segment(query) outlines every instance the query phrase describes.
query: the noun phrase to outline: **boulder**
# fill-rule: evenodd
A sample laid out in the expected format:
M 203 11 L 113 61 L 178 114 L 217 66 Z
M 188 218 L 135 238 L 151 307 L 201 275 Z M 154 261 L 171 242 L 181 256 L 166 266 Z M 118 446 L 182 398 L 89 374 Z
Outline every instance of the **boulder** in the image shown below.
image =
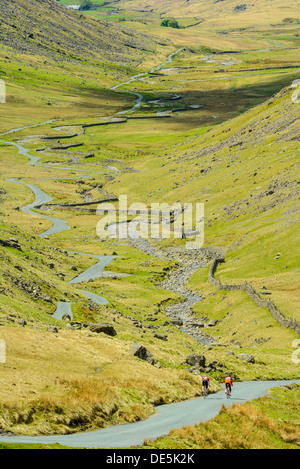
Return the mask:
M 152 365 L 154 365 L 154 358 L 152 354 L 143 346 L 138 344 L 133 344 L 133 345 L 130 352 L 132 355 L 137 357 L 147 362 Z
M 186 327 L 200 328 L 204 328 L 205 324 L 202 322 L 195 320 L 189 320 L 185 322 Z
M 97 323 L 93 324 L 90 324 L 89 329 L 92 332 L 101 333 L 105 333 L 106 335 L 113 336 L 117 335 L 116 331 L 112 325 L 108 323 Z
M 70 321 L 70 323 L 68 324 L 72 329 L 79 330 L 83 328 L 87 328 L 88 326 L 85 324 L 81 322 L 74 321 Z
M 154 333 L 154 335 L 153 336 L 158 339 L 162 340 L 167 341 L 167 336 L 166 334 Z
M 133 319 L 132 322 L 135 327 L 142 329 L 143 327 L 143 323 L 140 321 Z
M 157 321 L 157 318 L 150 315 L 151 316 L 147 316 L 146 320 L 148 321 L 152 321 L 153 322 Z
M 18 324 L 22 326 L 23 327 L 25 327 L 27 324 L 26 320 L 22 319 L 18 321 Z
M 183 321 L 179 318 L 172 318 L 171 320 L 170 318 L 170 323 L 173 325 L 177 326 L 181 326 L 183 325 Z
M 10 238 L 5 240 L 4 239 L 0 239 L 0 245 L 4 247 L 14 248 L 15 249 L 20 250 L 22 251 L 21 247 L 20 247 L 18 239 L 14 238 Z
M 246 361 L 246 362 L 254 364 L 255 362 L 255 360 L 253 356 L 249 354 L 245 353 L 243 353 L 238 356 L 241 359 Z
M 210 320 L 207 324 L 208 327 L 213 327 L 217 325 L 218 321 L 216 320 Z
M 71 316 L 67 313 L 65 313 L 64 315 L 63 313 L 62 320 L 65 321 L 70 321 L 72 320 Z
M 206 359 L 204 355 L 200 354 L 191 354 L 186 358 L 185 363 L 194 367 L 205 367 Z
M 48 294 L 42 294 L 41 296 L 40 294 L 40 299 L 43 301 L 51 303 L 53 302 L 51 298 Z

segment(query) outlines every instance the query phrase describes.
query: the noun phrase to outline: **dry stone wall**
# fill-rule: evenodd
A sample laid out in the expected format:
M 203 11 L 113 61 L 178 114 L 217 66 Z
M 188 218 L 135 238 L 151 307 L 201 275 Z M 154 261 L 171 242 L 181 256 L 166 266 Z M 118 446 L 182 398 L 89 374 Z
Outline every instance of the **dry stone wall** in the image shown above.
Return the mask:
M 275 305 L 272 300 L 268 299 L 267 300 L 261 299 L 259 295 L 251 285 L 246 282 L 243 284 L 233 284 L 229 285 L 225 284 L 222 284 L 220 280 L 215 278 L 215 273 L 217 268 L 219 264 L 224 262 L 224 258 L 219 258 L 215 257 L 212 262 L 210 268 L 208 278 L 209 282 L 218 290 L 226 290 L 231 291 L 242 290 L 247 293 L 250 298 L 254 301 L 257 306 L 267 308 L 270 312 L 273 318 L 282 326 L 290 329 L 296 332 L 300 337 L 300 324 L 294 320 L 286 318 L 278 309 Z

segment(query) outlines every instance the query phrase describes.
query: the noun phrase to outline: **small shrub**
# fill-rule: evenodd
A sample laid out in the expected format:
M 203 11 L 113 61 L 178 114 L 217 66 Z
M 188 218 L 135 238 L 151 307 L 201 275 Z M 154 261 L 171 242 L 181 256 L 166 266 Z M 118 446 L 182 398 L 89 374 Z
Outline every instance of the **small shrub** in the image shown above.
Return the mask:
M 166 27 L 170 27 L 174 28 L 179 29 L 179 25 L 177 21 L 178 20 L 172 19 L 165 19 L 161 22 L 161 26 Z
M 79 8 L 79 11 L 83 11 L 90 10 L 92 9 L 93 5 L 92 1 L 88 0 L 82 0 L 82 2 Z

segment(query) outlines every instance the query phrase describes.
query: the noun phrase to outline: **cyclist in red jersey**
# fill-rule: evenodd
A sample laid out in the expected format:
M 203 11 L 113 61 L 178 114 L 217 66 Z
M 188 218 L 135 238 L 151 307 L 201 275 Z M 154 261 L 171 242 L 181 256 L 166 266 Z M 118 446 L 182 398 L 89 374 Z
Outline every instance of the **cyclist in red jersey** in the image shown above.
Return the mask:
M 231 389 L 233 386 L 233 382 L 232 378 L 229 373 L 225 379 L 225 391 L 227 395 L 227 393 L 231 394 Z

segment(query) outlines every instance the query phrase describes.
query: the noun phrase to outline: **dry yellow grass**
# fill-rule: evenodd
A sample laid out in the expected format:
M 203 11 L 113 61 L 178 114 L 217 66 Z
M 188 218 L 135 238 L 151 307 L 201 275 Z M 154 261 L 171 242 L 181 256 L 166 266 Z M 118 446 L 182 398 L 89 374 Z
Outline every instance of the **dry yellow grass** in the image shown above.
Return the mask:
M 1 364 L 1 387 L 0 394 L 1 410 L 0 427 L 22 434 L 68 432 L 100 427 L 107 424 L 127 422 L 147 417 L 154 412 L 154 405 L 195 396 L 200 389 L 199 378 L 183 370 L 159 369 L 132 356 L 129 351 L 132 343 L 109 337 L 102 334 L 98 335 L 85 330 L 77 331 L 60 330 L 58 334 L 32 328 L 9 327 L 3 326 L 1 330 L 1 339 L 6 341 L 6 364 Z M 153 344 L 154 351 L 158 348 Z
M 239 4 L 236 0 L 227 0 L 225 3 L 221 2 L 216 3 L 212 0 L 204 2 L 200 2 L 197 0 L 172 0 L 172 2 L 165 0 L 122 0 L 119 4 L 127 10 L 132 10 L 143 9 L 149 12 L 154 9 L 157 12 L 164 12 L 162 17 L 189 18 L 196 18 L 203 19 L 211 24 L 219 26 L 224 25 L 232 27 L 236 26 L 241 27 L 247 25 L 260 25 L 271 24 L 275 22 L 280 21 L 286 17 L 299 17 L 299 6 L 297 0 L 289 0 L 283 4 L 282 0 L 273 0 L 271 4 L 267 1 L 263 0 L 258 0 L 246 2 L 247 10 L 237 13 L 233 12 L 234 8 Z

